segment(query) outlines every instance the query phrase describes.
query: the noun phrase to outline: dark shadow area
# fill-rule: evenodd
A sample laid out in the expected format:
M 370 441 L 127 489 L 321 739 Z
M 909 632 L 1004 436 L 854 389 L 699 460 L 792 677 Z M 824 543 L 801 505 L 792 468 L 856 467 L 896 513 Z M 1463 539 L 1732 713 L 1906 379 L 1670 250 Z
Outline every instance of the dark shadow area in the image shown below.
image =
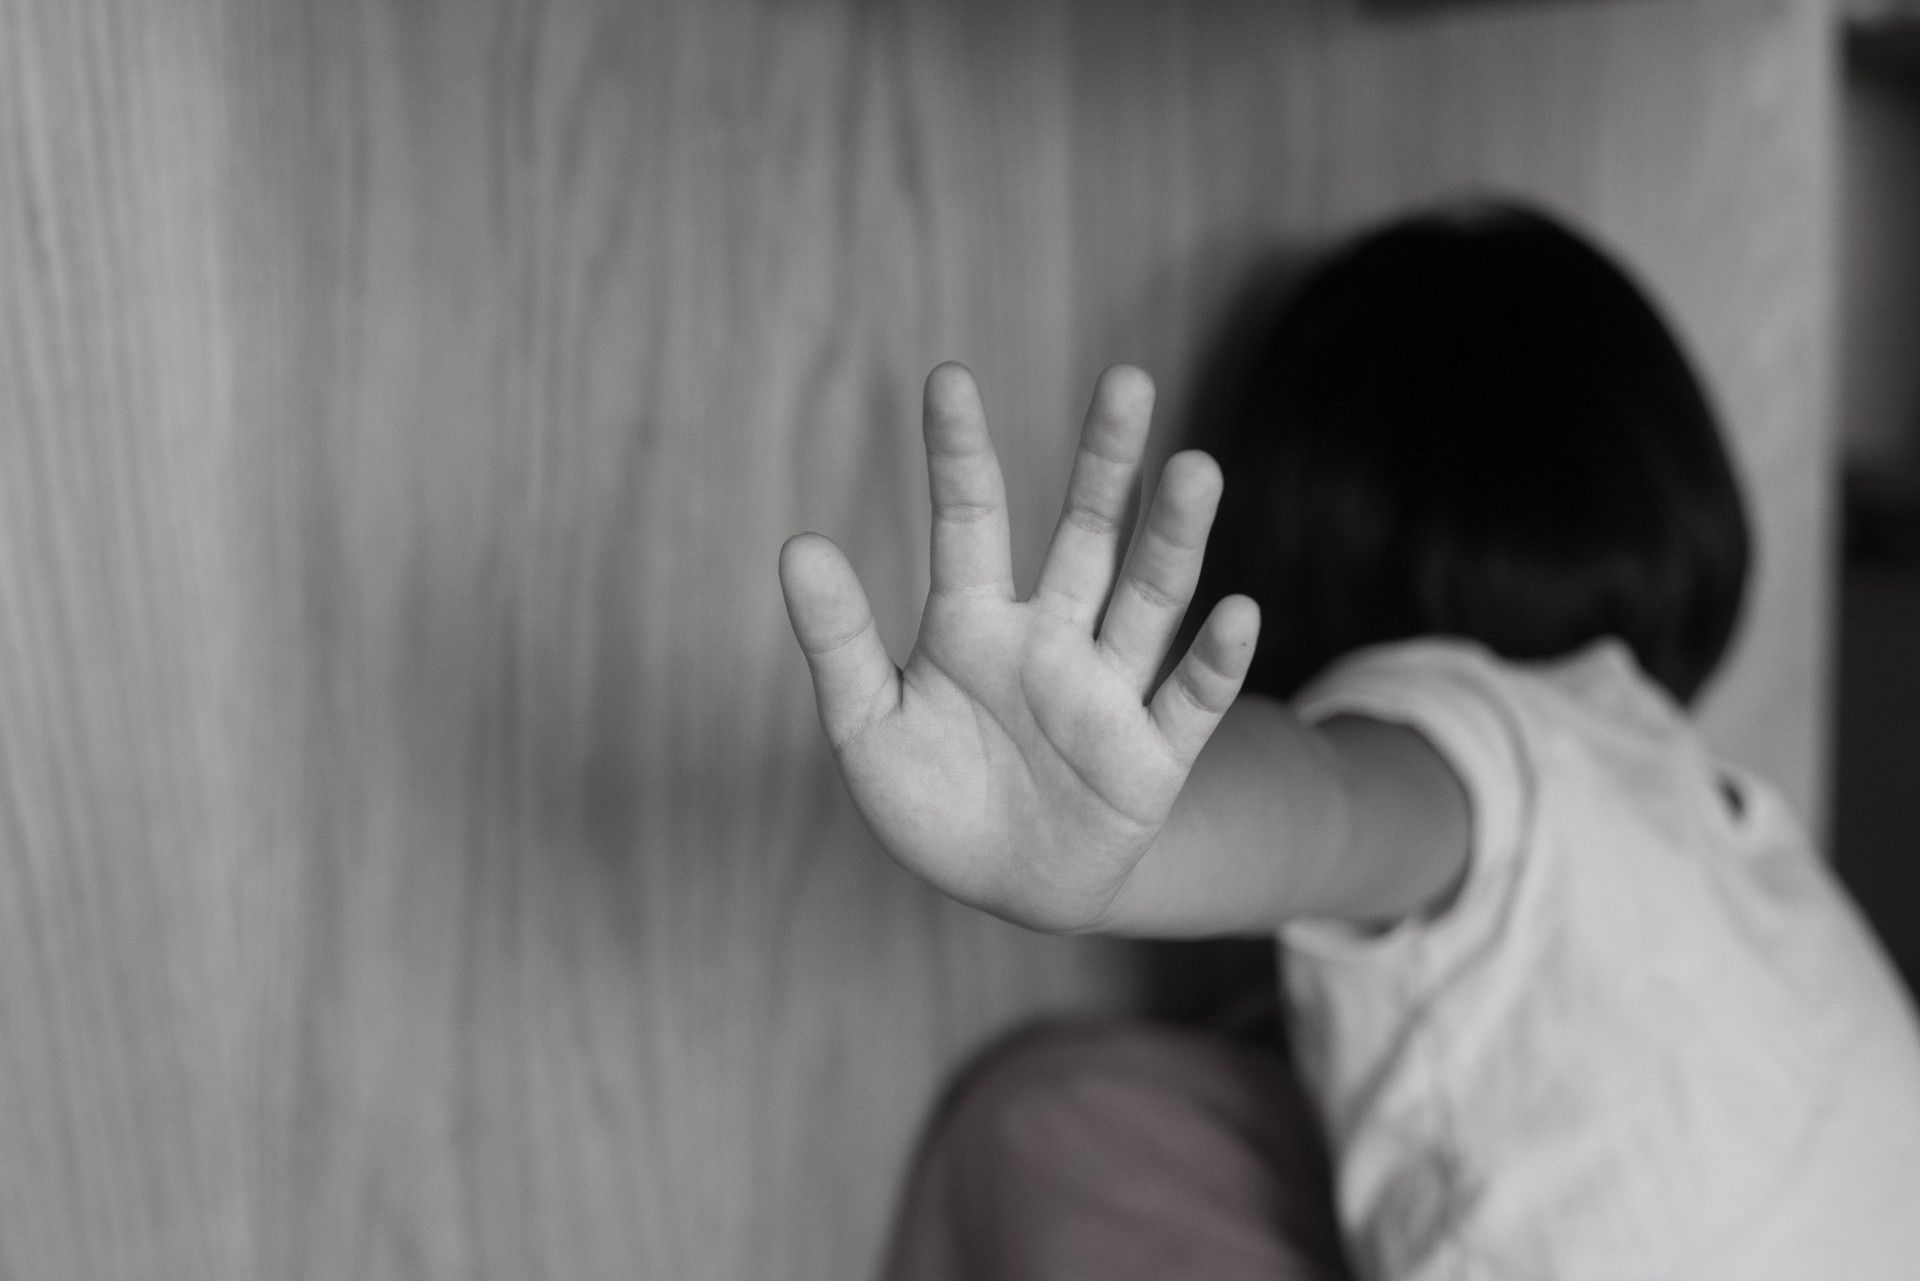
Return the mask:
M 1255 1044 L 1285 1045 L 1286 1037 L 1278 995 L 1278 959 L 1275 941 L 1268 939 L 1231 938 L 1190 941 L 1159 941 L 1139 944 L 1143 1012 L 1150 1018 L 1183 1026 L 1215 1028 L 1237 1040 Z
M 1212 451 L 1251 413 L 1257 374 L 1272 332 L 1317 253 L 1314 246 L 1291 246 L 1274 251 L 1246 272 L 1243 284 L 1232 294 L 1199 354 L 1182 420 L 1182 445 Z
M 1920 762 L 1920 551 L 1920 477 L 1856 472 L 1846 479 L 1844 510 L 1846 557 L 1841 582 L 1834 785 L 1834 855 L 1836 867 L 1914 992 L 1920 992 L 1920 806 L 1914 799 L 1915 764 Z
M 1249 1041 L 1284 1042 L 1278 1004 L 1275 942 L 1267 937 L 1140 943 L 1142 1007 L 1147 1016 L 1186 1025 L 1208 1025 Z M 1250 414 L 1255 375 L 1267 346 L 1267 338 L 1315 255 L 1311 246 L 1288 246 L 1256 262 L 1227 301 L 1200 350 L 1181 418 L 1181 445 L 1217 452 L 1218 443 Z M 1212 602 L 1197 599 L 1170 657 L 1170 663 L 1184 652 Z
M 1833 743 L 1832 846 L 1835 866 L 1914 991 L 1920 991 L 1920 808 L 1913 783 L 1920 774 L 1920 480 L 1920 386 L 1910 375 L 1920 328 L 1920 259 L 1909 231 L 1920 202 L 1920 170 L 1912 161 L 1920 134 L 1920 13 L 1907 6 L 1856 6 L 1845 20 L 1840 101 L 1841 258 L 1840 318 L 1843 561 L 1838 581 Z

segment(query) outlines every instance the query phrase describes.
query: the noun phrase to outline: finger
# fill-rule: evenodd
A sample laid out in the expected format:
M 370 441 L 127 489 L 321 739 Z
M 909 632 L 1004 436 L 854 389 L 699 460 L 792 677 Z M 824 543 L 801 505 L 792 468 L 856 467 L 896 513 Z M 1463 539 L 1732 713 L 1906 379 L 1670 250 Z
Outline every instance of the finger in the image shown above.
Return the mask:
M 838 752 L 868 723 L 898 706 L 899 676 L 878 635 L 867 599 L 855 574 L 839 547 L 818 534 L 804 533 L 789 539 L 780 550 L 780 578 L 791 624 L 808 663 L 814 683 L 821 720 L 830 744 Z
M 1191 764 L 1239 692 L 1252 659 L 1260 625 L 1259 607 L 1247 596 L 1229 596 L 1215 606 L 1187 654 L 1157 692 L 1150 706 L 1151 716 L 1172 753 L 1183 762 Z
M 1219 501 L 1222 483 L 1219 468 L 1209 456 L 1196 450 L 1176 454 L 1165 467 L 1142 533 L 1131 552 L 1107 610 L 1099 644 L 1106 657 L 1145 694 L 1165 658 L 1193 594 L 1199 576 L 1206 539 Z
M 1063 510 L 1034 592 L 1036 599 L 1091 631 L 1111 590 L 1125 535 L 1128 507 L 1139 478 L 1141 457 L 1154 403 L 1154 386 L 1149 375 L 1132 366 L 1118 365 L 1106 370 L 1098 381 L 1085 420 Z
M 931 587 L 932 593 L 989 594 L 1010 600 L 1013 595 L 1006 499 L 1001 471 L 987 431 L 984 412 L 974 380 L 964 366 L 950 362 L 934 368 L 925 385 L 923 418 L 932 505 Z

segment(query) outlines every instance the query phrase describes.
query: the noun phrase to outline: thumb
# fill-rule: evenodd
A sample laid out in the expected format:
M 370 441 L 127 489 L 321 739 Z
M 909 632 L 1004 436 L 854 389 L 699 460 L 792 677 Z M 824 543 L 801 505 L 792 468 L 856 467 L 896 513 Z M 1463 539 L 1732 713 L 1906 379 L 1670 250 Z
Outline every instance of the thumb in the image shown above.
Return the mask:
M 823 728 L 834 751 L 839 751 L 874 717 L 890 711 L 899 703 L 899 675 L 880 640 L 865 593 L 842 551 L 825 536 L 804 532 L 789 539 L 781 549 L 779 567 L 782 588 L 791 625 L 811 671 Z

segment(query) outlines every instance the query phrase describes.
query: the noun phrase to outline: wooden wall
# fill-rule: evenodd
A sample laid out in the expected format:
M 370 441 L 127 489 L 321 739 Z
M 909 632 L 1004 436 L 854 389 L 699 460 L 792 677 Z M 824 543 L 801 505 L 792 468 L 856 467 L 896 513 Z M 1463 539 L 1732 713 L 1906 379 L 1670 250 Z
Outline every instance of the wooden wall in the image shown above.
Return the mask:
M 779 539 L 814 526 L 849 545 L 895 647 L 908 644 L 924 575 L 925 496 L 914 408 L 925 369 L 957 356 L 981 375 L 1006 459 L 1022 565 L 1035 566 L 1093 372 L 1120 357 L 1155 369 L 1172 408 L 1215 313 L 1252 262 L 1430 194 L 1490 183 L 1574 211 L 1659 285 L 1710 374 L 1759 502 L 1765 559 L 1749 632 L 1708 716 L 1722 742 L 1818 806 L 1827 625 L 1828 35 L 1815 0 L 1570 0 L 1396 9 L 1329 0 L 985 3 L 732 0 L 0 0 L 0 1277 L 847 1279 L 871 1269 L 902 1160 L 933 1089 L 971 1046 L 1035 1012 L 1122 1007 L 1135 998 L 1133 958 L 1113 945 L 1034 938 L 939 902 L 875 856 L 831 773 L 774 584 Z

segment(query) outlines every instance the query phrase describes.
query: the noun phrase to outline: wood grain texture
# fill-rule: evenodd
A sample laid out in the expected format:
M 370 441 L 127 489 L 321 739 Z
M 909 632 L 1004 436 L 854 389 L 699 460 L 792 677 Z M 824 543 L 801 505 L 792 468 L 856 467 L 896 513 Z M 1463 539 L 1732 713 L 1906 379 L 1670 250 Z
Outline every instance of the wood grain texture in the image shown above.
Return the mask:
M 1109 944 L 1036 938 L 937 901 L 872 851 L 826 760 L 772 575 L 779 539 L 805 526 L 840 538 L 866 576 L 887 640 L 903 653 L 924 584 L 925 492 L 914 411 L 924 369 L 955 356 L 980 372 L 1007 465 L 1020 566 L 1035 568 L 1093 372 L 1120 357 L 1154 368 L 1172 410 L 1223 302 L 1253 263 L 1440 191 L 1494 184 L 1574 212 L 1657 284 L 1709 373 L 1757 497 L 1765 561 L 1748 633 L 1708 712 L 1714 733 L 1808 804 L 1819 798 L 1825 696 L 1828 50 L 1821 4 L 1719 0 L 1472 6 L 1401 15 L 1334 2 L 771 3 L 0 0 L 0 1275 L 40 1278 L 858 1277 L 871 1269 L 906 1150 L 937 1084 L 982 1039 L 1038 1012 L 1124 1007 L 1139 993 L 1132 954 Z

